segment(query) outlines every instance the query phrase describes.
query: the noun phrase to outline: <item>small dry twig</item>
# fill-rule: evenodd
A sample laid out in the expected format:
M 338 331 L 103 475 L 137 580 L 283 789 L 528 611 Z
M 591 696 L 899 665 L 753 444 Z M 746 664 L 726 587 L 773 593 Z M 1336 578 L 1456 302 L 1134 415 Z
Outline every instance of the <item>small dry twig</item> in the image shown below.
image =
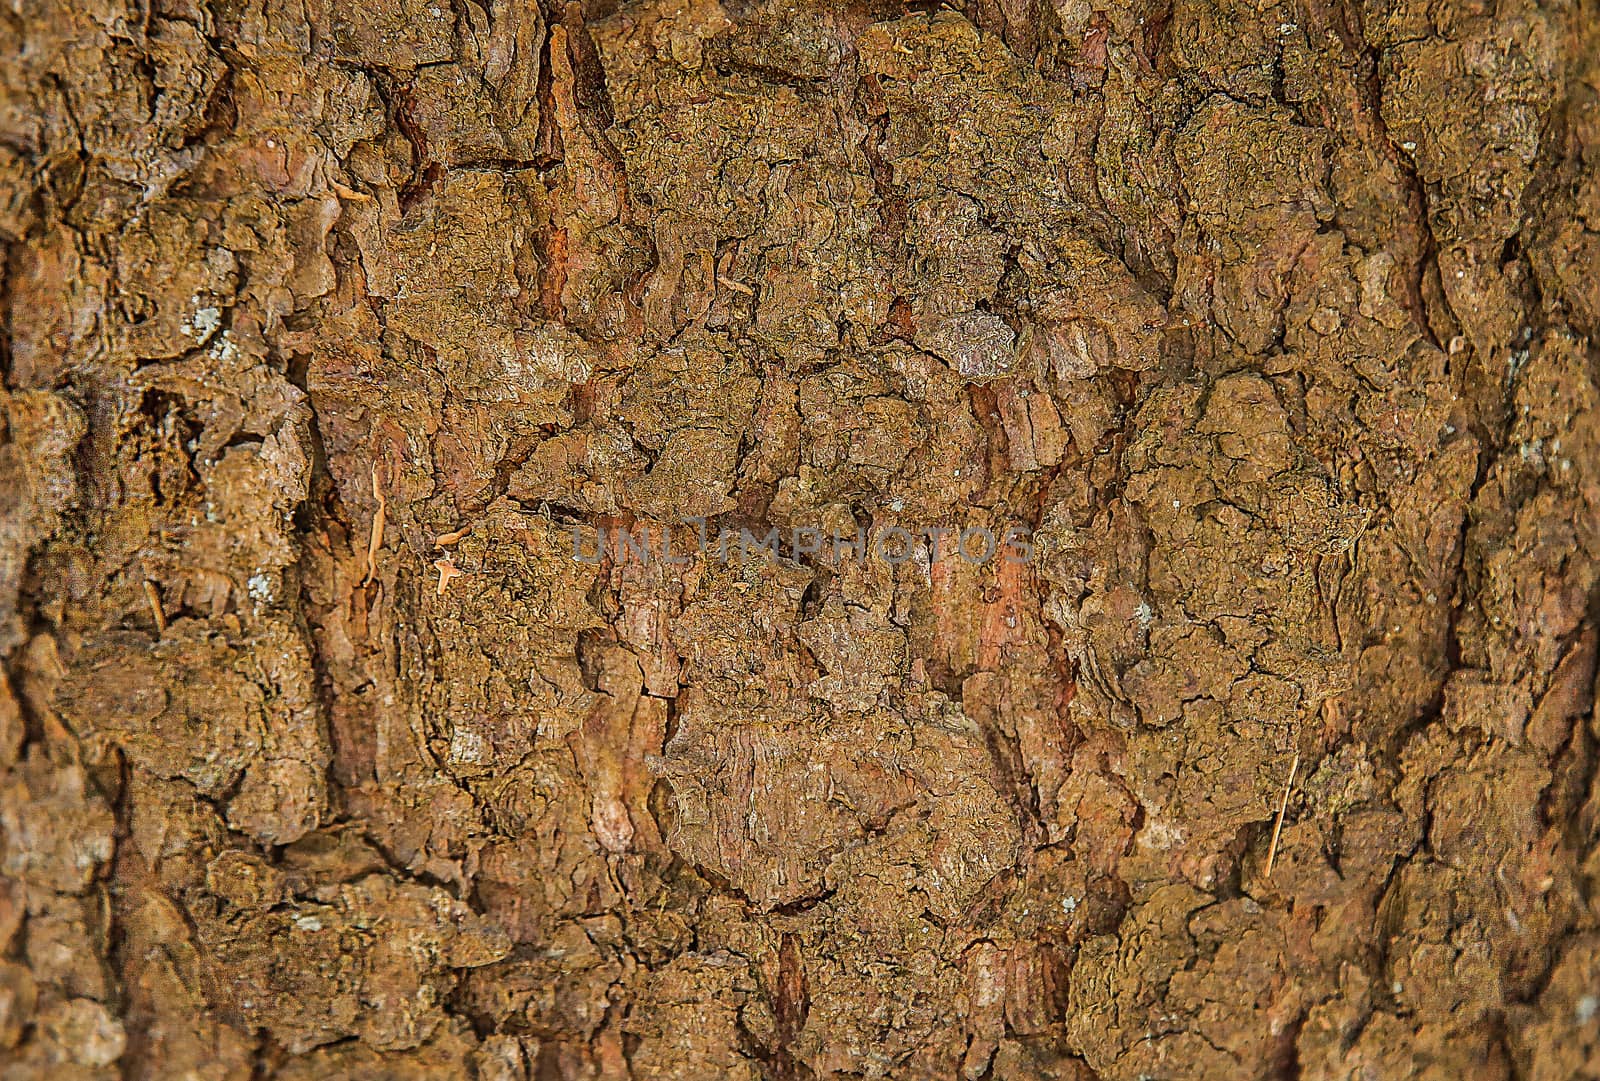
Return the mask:
M 377 509 L 373 517 L 368 545 L 366 574 L 361 584 L 365 586 L 371 582 L 375 573 L 377 555 L 381 548 L 386 520 L 386 500 L 379 482 L 377 464 L 371 466 L 371 479 L 373 491 L 378 504 Z
M 441 534 L 436 537 L 434 541 L 435 546 L 439 548 L 446 548 L 456 544 L 472 532 L 472 527 L 469 522 L 454 531 Z
M 143 588 L 149 603 L 159 635 L 165 633 L 168 625 L 159 591 L 155 583 L 147 579 L 143 583 Z
M 439 573 L 437 593 L 440 597 L 444 594 L 450 581 L 456 577 L 463 576 L 465 572 L 461 571 L 455 564 L 452 558 L 446 556 L 438 560 L 434 561 L 433 565 Z
M 1265 866 L 1265 876 L 1270 880 L 1288 804 L 1299 763 L 1299 755 L 1298 750 L 1294 756 L 1288 778 L 1277 814 Z
M 329 186 L 342 198 L 358 202 L 374 202 L 374 197 L 370 194 L 353 189 L 335 180 L 329 179 Z

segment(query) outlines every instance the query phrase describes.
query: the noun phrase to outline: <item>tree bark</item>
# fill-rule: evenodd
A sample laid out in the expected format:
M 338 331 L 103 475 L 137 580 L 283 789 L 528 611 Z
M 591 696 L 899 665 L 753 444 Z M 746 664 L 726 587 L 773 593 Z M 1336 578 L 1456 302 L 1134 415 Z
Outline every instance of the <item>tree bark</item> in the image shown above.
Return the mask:
M 1600 11 L 1592 1 L 1135 0 L 1131 3 L 557 0 L 40 0 L 0 14 L 0 1079 L 551 1078 L 1563 1079 L 1600 1076 L 1600 727 L 1594 710 L 1600 590 Z

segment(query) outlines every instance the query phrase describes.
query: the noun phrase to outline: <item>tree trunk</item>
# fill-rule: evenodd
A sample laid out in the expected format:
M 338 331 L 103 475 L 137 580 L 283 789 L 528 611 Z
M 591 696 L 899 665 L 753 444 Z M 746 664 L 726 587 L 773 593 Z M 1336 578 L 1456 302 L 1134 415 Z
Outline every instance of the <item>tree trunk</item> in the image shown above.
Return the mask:
M 1593 714 L 1600 601 L 1600 8 L 1579 2 L 971 0 L 964 6 L 745 0 L 305 0 L 38 0 L 0 14 L 0 1079 L 580 1079 L 1535 1079 L 1600 1078 L 1600 723 Z

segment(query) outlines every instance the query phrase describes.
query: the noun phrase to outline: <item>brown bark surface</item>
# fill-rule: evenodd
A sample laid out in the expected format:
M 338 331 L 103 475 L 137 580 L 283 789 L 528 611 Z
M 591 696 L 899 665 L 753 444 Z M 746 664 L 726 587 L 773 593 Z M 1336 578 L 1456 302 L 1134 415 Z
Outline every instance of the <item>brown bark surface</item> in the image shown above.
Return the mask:
M 1600 584 L 1600 13 L 1592 0 L 969 0 L 962 6 L 732 0 L 23 0 L 0 11 L 0 1081 L 358 1079 L 1479 1079 L 1600 1078 L 1600 727 L 1594 713 Z M 716 558 L 574 560 L 571 541 L 696 516 L 729 530 L 1026 529 L 1033 560 L 854 559 L 832 547 Z

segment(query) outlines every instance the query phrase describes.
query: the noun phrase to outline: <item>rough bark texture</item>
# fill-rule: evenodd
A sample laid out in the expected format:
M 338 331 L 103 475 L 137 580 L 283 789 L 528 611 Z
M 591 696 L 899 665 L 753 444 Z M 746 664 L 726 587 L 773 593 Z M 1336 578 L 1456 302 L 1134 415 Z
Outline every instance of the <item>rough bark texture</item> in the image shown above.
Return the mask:
M 640 1078 L 1474 1079 L 1600 1077 L 1600 727 L 1594 716 L 1600 564 L 1600 14 L 1592 0 L 975 0 L 956 8 L 699 0 L 23 0 L 0 15 L 0 1079 Z M 695 516 L 729 528 L 1027 527 L 1033 562 L 860 561 L 833 552 L 576 563 L 570 536 Z

